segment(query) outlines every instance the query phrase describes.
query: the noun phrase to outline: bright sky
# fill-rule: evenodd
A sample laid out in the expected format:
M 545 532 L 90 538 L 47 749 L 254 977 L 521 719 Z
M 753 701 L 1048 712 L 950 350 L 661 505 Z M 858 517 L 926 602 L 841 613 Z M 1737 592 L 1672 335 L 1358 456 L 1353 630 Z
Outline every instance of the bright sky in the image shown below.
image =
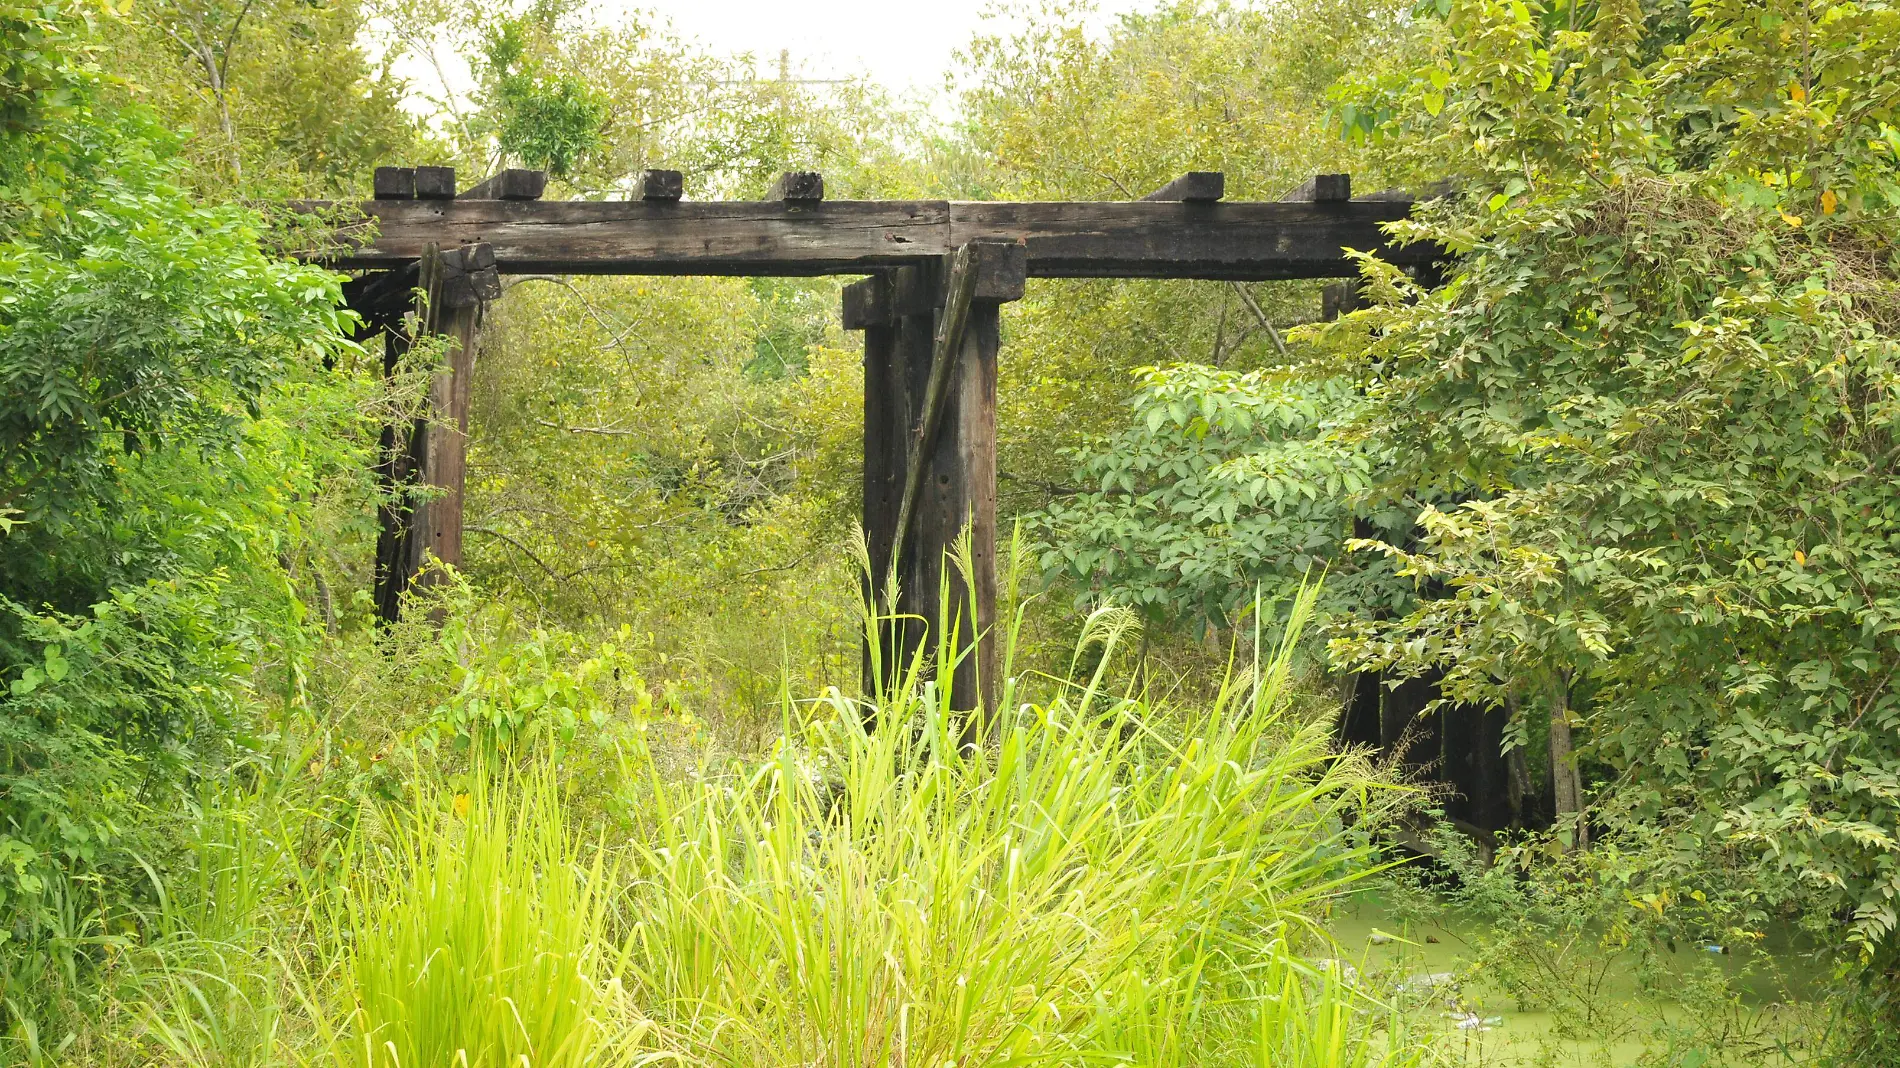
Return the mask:
M 630 11 L 643 20 L 657 13 L 679 36 L 717 55 L 753 54 L 761 76 L 776 77 L 782 50 L 787 52 L 793 78 L 824 79 L 868 75 L 899 96 L 929 98 L 943 116 L 948 100 L 940 94 L 956 56 L 978 32 L 1006 32 L 1013 22 L 1000 15 L 995 0 L 595 0 L 587 6 L 592 18 L 608 25 L 623 20 Z M 438 52 L 439 69 L 414 54 L 397 63 L 397 72 L 424 94 L 438 96 L 445 81 L 457 93 L 467 92 L 472 76 L 458 56 Z M 1161 0 L 1094 0 L 1090 27 L 1105 30 L 1122 13 L 1152 8 Z M 429 109 L 419 97 L 411 104 L 420 111 Z
M 715 53 L 753 53 L 765 75 L 775 75 L 781 50 L 789 50 L 794 77 L 817 78 L 846 77 L 866 74 L 899 94 L 940 90 L 953 63 L 953 52 L 964 47 L 983 26 L 985 12 L 995 12 L 993 0 L 630 0 L 629 6 L 652 10 L 671 22 L 683 38 L 695 39 Z M 1097 0 L 1096 24 L 1105 25 L 1122 12 L 1153 6 L 1154 0 Z M 612 10 L 613 0 L 607 0 L 602 10 Z

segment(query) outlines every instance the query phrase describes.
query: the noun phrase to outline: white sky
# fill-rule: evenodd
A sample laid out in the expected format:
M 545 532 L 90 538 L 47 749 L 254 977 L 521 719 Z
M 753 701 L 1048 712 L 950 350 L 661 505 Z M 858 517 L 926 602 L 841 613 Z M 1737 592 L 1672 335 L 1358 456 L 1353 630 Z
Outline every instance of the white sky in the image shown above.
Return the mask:
M 595 0 L 586 8 L 591 18 L 607 26 L 622 21 L 631 13 L 645 21 L 657 14 L 683 39 L 717 55 L 752 54 L 762 77 L 777 76 L 781 50 L 788 51 L 793 78 L 817 79 L 869 76 L 901 98 L 930 102 L 939 117 L 948 117 L 950 99 L 942 93 L 958 52 L 979 32 L 1006 32 L 1012 24 L 993 0 L 616 0 Z M 421 115 L 435 110 L 424 98 L 439 97 L 445 88 L 458 96 L 470 90 L 472 78 L 465 62 L 450 50 L 436 49 L 433 61 L 412 53 L 396 63 L 396 73 L 408 80 L 416 94 L 408 105 Z M 1101 32 L 1123 13 L 1155 7 L 1161 0 L 1093 0 L 1087 26 Z
M 992 0 L 632 0 L 632 5 L 654 11 L 672 23 L 681 36 L 698 40 L 711 51 L 729 54 L 752 52 L 766 75 L 775 74 L 781 48 L 788 50 L 796 77 L 824 78 L 867 74 L 898 94 L 939 91 L 953 62 L 953 52 L 964 47 L 983 26 L 985 12 L 995 14 Z M 1097 0 L 1095 23 L 1103 26 L 1119 13 L 1153 5 L 1153 0 Z

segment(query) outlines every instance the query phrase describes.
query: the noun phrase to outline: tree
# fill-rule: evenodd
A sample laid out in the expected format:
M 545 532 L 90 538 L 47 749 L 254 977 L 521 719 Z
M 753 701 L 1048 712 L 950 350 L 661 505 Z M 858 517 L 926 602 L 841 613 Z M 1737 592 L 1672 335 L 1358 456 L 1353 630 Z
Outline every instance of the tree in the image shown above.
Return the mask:
M 295 619 L 276 553 L 298 476 L 299 450 L 248 452 L 275 391 L 304 367 L 345 351 L 337 279 L 323 270 L 271 259 L 260 248 L 261 221 L 245 209 L 196 202 L 185 188 L 180 143 L 148 110 L 116 105 L 117 90 L 87 57 L 100 44 L 78 9 L 51 7 L 5 29 L 67 50 L 10 86 L 10 123 L 0 135 L 0 183 L 7 191 L 0 227 L 0 733 L 0 985 L 9 1003 L 51 970 L 51 959 L 91 951 L 70 924 L 82 878 L 115 903 L 147 881 L 134 853 L 162 866 L 161 838 L 195 777 L 226 765 L 244 733 L 248 672 L 257 652 L 260 613 Z M 294 627 L 283 627 L 275 640 L 294 642 Z
M 1547 711 L 1555 762 L 1570 729 L 1593 787 L 1565 807 L 1641 850 L 1650 875 L 1674 880 L 1718 870 L 1741 904 L 1759 911 L 1800 909 L 1845 939 L 1868 965 L 1893 965 L 1900 893 L 1900 501 L 1891 490 L 1900 396 L 1900 296 L 1892 228 L 1900 197 L 1900 12 L 1886 2 L 1533 3 L 1444 0 L 1419 6 L 1431 61 L 1369 73 L 1340 90 L 1347 126 L 1431 176 L 1456 178 L 1459 194 L 1425 205 L 1404 235 L 1441 242 L 1460 257 L 1449 285 L 1425 292 L 1376 262 L 1365 265 L 1379 304 L 1323 331 L 1353 356 L 1337 367 L 1365 385 L 1364 429 L 1389 444 L 1394 485 L 1437 487 L 1466 501 L 1425 510 L 1419 545 L 1367 545 L 1450 591 L 1395 620 L 1363 619 L 1334 643 L 1345 662 L 1408 672 L 1442 670 L 1452 696 Z

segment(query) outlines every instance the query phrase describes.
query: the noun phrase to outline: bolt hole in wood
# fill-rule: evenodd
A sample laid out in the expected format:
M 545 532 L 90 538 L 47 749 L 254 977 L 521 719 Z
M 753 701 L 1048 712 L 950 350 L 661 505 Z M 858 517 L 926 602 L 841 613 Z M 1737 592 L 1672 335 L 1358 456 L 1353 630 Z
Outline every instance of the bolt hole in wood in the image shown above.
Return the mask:
M 1358 277 L 1346 248 L 1368 250 L 1408 270 L 1438 264 L 1444 250 L 1389 241 L 1382 226 L 1409 216 L 1414 198 L 1398 190 L 1352 198 L 1349 175 L 1317 175 L 1276 202 L 1227 202 L 1221 173 L 1192 171 L 1140 201 L 1073 202 L 826 201 L 823 175 L 805 170 L 781 174 L 763 202 L 690 202 L 679 170 L 646 171 L 624 201 L 546 201 L 545 173 L 507 169 L 455 197 L 450 168 L 378 168 L 374 200 L 359 205 L 376 235 L 310 256 L 335 268 L 367 272 L 344 287 L 353 309 L 400 346 L 405 312 L 414 310 L 417 263 L 428 261 L 467 313 L 418 319 L 457 336 L 456 352 L 471 352 L 482 305 L 499 294 L 498 274 L 868 276 L 843 290 L 844 326 L 864 332 L 864 524 L 875 576 L 899 575 L 900 595 L 891 615 L 913 618 L 895 630 L 880 663 L 865 662 L 867 692 L 917 648 L 931 648 L 940 582 L 948 576 L 954 607 L 976 603 L 975 623 L 952 620 L 966 645 L 950 682 L 956 708 L 992 708 L 995 690 L 996 387 L 1000 305 L 1021 298 L 1028 277 L 1170 278 L 1227 281 Z M 425 539 L 443 563 L 460 566 L 470 360 L 463 356 L 444 369 L 437 410 L 417 428 L 387 435 L 383 468 L 398 501 L 418 486 L 417 505 L 384 510 L 385 539 L 409 548 L 378 562 L 378 604 L 392 622 L 401 607 L 400 592 L 424 576 L 427 560 L 412 549 Z M 946 576 L 944 555 L 967 526 L 978 574 Z M 907 485 L 925 487 L 903 532 L 897 528 Z M 951 260 L 962 252 L 965 276 L 952 280 Z M 338 205 L 303 202 L 292 210 L 334 210 Z

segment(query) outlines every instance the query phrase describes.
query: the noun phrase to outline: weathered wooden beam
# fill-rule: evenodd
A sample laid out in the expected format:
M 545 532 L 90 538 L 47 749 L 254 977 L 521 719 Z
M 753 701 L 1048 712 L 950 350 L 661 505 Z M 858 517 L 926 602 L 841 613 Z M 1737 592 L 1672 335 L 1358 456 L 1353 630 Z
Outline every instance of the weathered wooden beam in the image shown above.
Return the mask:
M 414 169 L 415 177 L 415 195 L 417 199 L 434 200 L 443 200 L 454 199 L 456 195 L 456 178 L 454 168 L 443 166 L 419 166 Z
M 1141 199 L 1146 202 L 1171 202 L 1208 203 L 1220 201 L 1224 196 L 1224 172 L 1189 172 Z
M 1308 179 L 1284 197 L 1282 201 L 1319 204 L 1330 204 L 1347 202 L 1352 200 L 1350 174 L 1320 174 Z
M 789 171 L 781 174 L 764 198 L 768 201 L 819 202 L 824 200 L 824 182 L 820 172 L 804 171 Z
M 921 656 L 925 671 L 947 685 L 952 709 L 994 711 L 998 691 L 996 627 L 996 388 L 1000 303 L 1021 297 L 1022 245 L 972 244 L 951 257 L 875 276 L 845 288 L 846 326 L 865 331 L 864 527 L 871 570 L 866 597 L 879 616 L 867 639 L 864 660 L 866 694 L 887 693 L 900 674 Z M 965 530 L 969 535 L 968 568 L 947 564 Z M 975 715 L 965 720 L 964 742 L 976 742 L 983 720 Z
M 544 194 L 548 176 L 544 171 L 519 168 L 509 168 L 503 170 L 461 193 L 458 199 L 469 200 L 489 200 L 532 201 L 539 200 Z
M 1400 201 L 1166 203 L 1162 202 L 1048 203 L 905 201 L 645 202 L 457 201 L 371 201 L 361 205 L 380 230 L 373 242 L 325 259 L 336 268 L 374 269 L 416 259 L 424 245 L 492 244 L 501 273 L 704 275 L 728 274 L 799 275 L 858 273 L 916 264 L 974 241 L 1023 242 L 1028 277 L 1136 277 L 1253 280 L 1355 276 L 1358 270 L 1342 249 L 1373 251 L 1401 266 L 1431 262 L 1443 253 L 1430 246 L 1393 247 L 1379 225 L 1408 216 L 1410 204 Z
M 683 197 L 684 179 L 683 172 L 676 170 L 645 170 L 642 175 L 640 184 L 642 201 L 651 202 L 679 202 Z

